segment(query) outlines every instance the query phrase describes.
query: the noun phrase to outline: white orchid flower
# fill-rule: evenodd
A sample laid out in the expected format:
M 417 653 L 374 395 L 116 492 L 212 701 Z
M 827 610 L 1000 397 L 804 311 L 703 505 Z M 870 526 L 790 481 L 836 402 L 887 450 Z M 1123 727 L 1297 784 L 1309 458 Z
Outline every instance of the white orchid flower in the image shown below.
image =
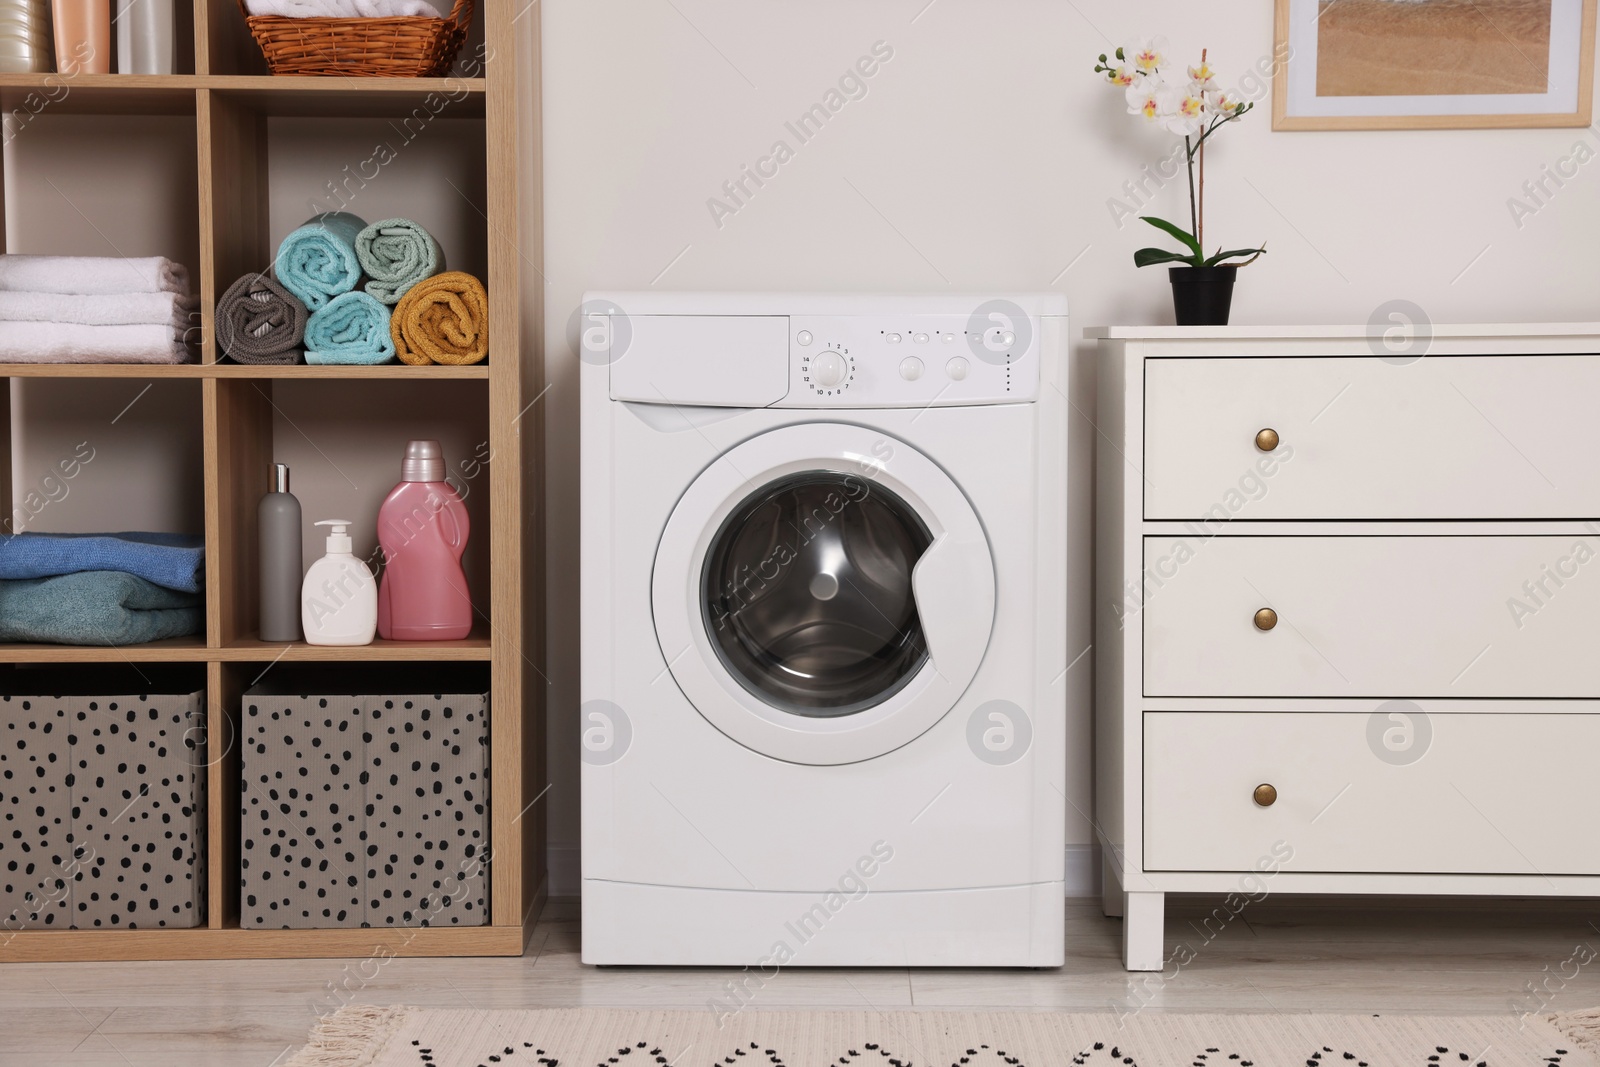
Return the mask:
M 1208 112 L 1219 115 L 1230 116 L 1239 110 L 1244 104 L 1229 92 L 1216 90 L 1206 90 L 1204 94 L 1205 107 Z
M 1155 120 L 1163 113 L 1161 96 L 1167 91 L 1158 78 L 1141 78 L 1127 88 L 1125 95 L 1129 114 L 1141 115 L 1148 120 Z
M 1204 126 L 1205 102 L 1202 95 L 1190 86 L 1163 88 L 1157 95 L 1157 114 L 1163 128 L 1177 135 L 1187 137 L 1197 135 Z
M 1145 74 L 1153 74 L 1166 64 L 1164 50 L 1166 42 L 1164 37 L 1138 40 L 1122 48 L 1122 57 L 1135 71 Z
M 1112 84 L 1122 87 L 1127 87 L 1134 84 L 1137 74 L 1129 64 L 1107 69 L 1107 78 Z

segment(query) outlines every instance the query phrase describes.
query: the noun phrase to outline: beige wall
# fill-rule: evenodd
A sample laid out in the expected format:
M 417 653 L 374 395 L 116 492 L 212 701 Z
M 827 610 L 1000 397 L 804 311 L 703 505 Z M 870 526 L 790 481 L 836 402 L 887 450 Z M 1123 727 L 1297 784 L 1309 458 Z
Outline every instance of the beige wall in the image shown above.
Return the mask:
M 572 888 L 578 837 L 576 733 L 577 363 L 565 326 L 586 288 L 945 290 L 1056 288 L 1069 294 L 1075 326 L 1172 321 L 1164 274 L 1133 269 L 1130 255 L 1156 234 L 1137 222 L 1118 229 L 1106 204 L 1171 147 L 1161 134 L 1137 128 L 1116 94 L 1091 75 L 1094 57 L 1127 36 L 1161 33 L 1186 54 L 1205 48 L 1228 81 L 1272 51 L 1272 5 L 1265 0 L 1204 4 L 1157 0 L 914 0 L 754 4 L 735 0 L 544 0 L 549 404 L 552 846 L 557 889 Z M 1600 135 L 1582 130 L 1391 133 L 1272 133 L 1266 95 L 1261 109 L 1217 142 L 1209 157 L 1209 234 L 1235 247 L 1265 240 L 1272 251 L 1241 278 L 1237 323 L 1362 322 L 1389 299 L 1414 300 L 1436 321 L 1600 319 L 1600 162 L 1593 163 L 1518 228 L 1506 201 L 1581 140 L 1600 151 Z M 719 228 L 705 202 L 761 155 L 879 39 L 895 54 L 814 140 Z M 1089 643 L 1094 354 L 1080 343 L 1073 356 L 1073 394 L 1070 640 L 1074 654 Z M 1065 789 L 1076 807 L 1089 811 L 1090 656 L 1072 671 L 1074 753 Z M 1181 186 L 1155 191 L 1155 213 L 1184 214 Z M 1069 841 L 1089 842 L 1086 821 L 1069 811 Z

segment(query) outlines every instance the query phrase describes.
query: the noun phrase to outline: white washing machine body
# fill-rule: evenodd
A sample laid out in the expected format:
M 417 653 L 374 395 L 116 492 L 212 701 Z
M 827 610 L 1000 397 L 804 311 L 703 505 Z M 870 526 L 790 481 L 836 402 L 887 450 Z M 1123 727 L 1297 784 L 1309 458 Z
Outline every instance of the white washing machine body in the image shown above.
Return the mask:
M 1066 306 L 1058 294 L 975 296 L 617 293 L 587 293 L 578 328 L 581 354 L 583 961 L 593 964 L 742 965 L 767 976 L 786 966 L 1057 966 L 1063 961 L 1065 730 Z

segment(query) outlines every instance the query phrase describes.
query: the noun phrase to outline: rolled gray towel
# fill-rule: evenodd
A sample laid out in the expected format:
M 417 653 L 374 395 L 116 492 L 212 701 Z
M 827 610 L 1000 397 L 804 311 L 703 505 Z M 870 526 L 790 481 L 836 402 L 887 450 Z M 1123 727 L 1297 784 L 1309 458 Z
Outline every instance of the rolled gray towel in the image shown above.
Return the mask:
M 215 317 L 215 330 L 218 347 L 223 354 L 241 363 L 263 365 L 304 363 L 302 343 L 309 313 L 303 303 L 267 273 L 241 276 L 218 301 Z

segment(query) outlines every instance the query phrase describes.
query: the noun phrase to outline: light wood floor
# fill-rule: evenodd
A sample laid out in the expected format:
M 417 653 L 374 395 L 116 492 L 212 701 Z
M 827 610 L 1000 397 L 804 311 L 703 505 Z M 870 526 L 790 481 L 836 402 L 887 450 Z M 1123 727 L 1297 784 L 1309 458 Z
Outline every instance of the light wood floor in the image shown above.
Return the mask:
M 956 1009 L 1093 1011 L 1286 1012 L 1497 1013 L 1539 1009 L 1528 984 L 1547 983 L 1547 1010 L 1563 1011 L 1600 1005 L 1600 958 L 1555 979 L 1600 949 L 1600 901 L 1409 901 L 1331 902 L 1277 897 L 1253 905 L 1209 941 L 1200 926 L 1213 901 L 1182 901 L 1169 904 L 1167 947 L 1186 940 L 1195 958 L 1174 976 L 1127 975 L 1119 964 L 1120 921 L 1103 918 L 1093 901 L 1067 902 L 1068 964 L 1055 971 L 785 971 L 755 995 L 753 1008 L 877 1010 Z M 175 963 L 13 965 L 0 967 L 0 1064 L 112 1067 L 267 1067 L 300 1045 L 318 1013 L 342 1002 L 497 1008 L 605 1006 L 704 1010 L 728 978 L 723 972 L 696 969 L 586 968 L 580 964 L 576 901 L 556 899 L 547 908 L 526 955 L 520 959 Z

